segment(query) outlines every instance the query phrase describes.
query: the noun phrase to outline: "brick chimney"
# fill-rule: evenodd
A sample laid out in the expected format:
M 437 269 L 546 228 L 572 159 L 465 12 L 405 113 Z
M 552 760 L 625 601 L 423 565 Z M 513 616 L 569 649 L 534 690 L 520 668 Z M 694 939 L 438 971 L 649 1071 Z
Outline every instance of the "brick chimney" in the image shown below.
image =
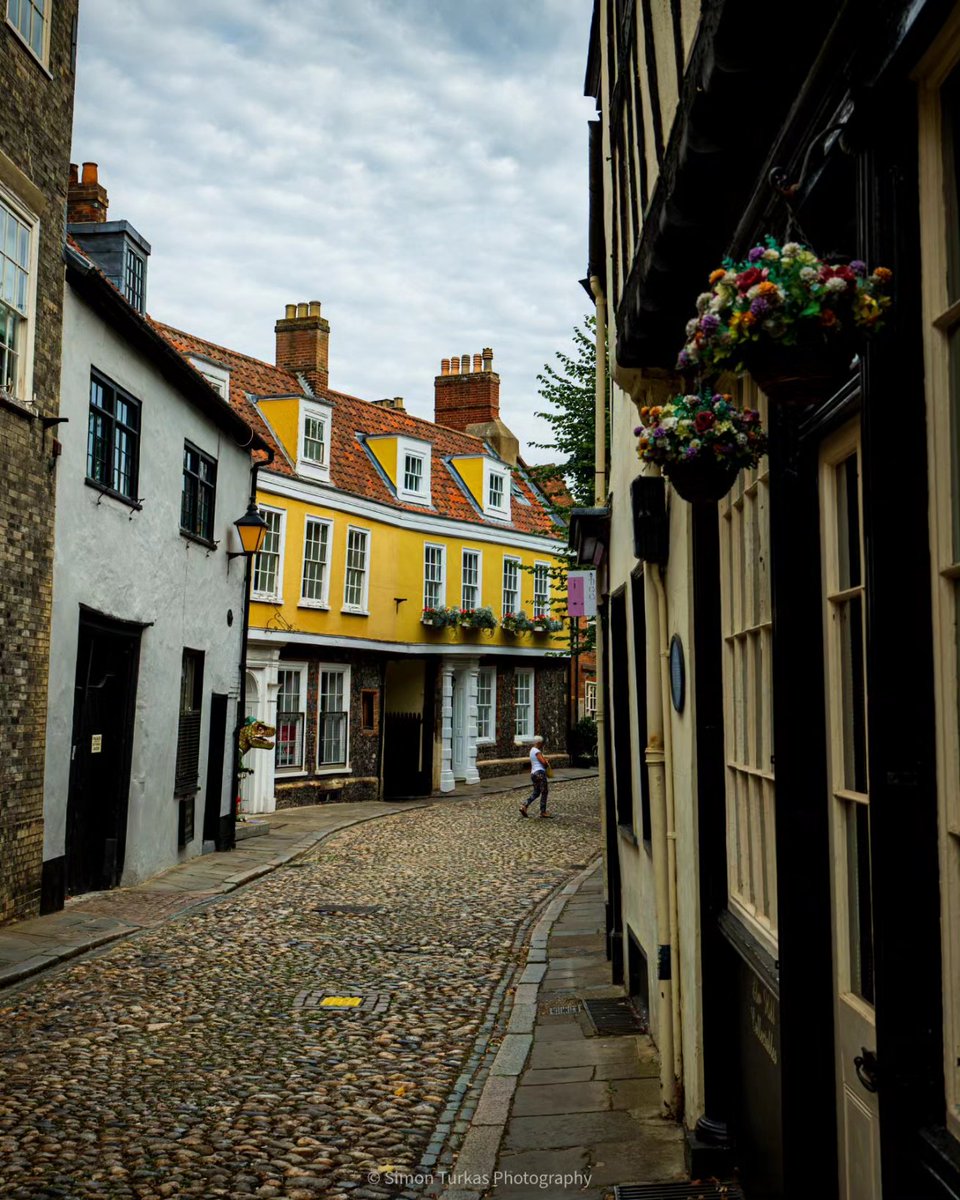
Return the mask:
M 493 370 L 493 351 L 488 347 L 478 354 L 465 354 L 442 360 L 440 375 L 435 377 L 435 422 L 479 437 L 489 442 L 504 461 L 515 466 L 519 451 L 518 440 L 499 418 L 499 400 L 500 378 Z
M 82 166 L 82 178 L 79 173 L 77 165 L 71 163 L 67 199 L 67 224 L 107 222 L 108 202 L 107 192 L 98 180 L 98 164 L 86 161 Z
M 287 371 L 304 374 L 315 392 L 324 392 L 328 386 L 329 366 L 329 323 L 321 317 L 321 305 L 318 300 L 309 303 L 289 304 L 285 306 L 285 316 L 276 322 L 275 329 L 276 341 L 276 365 Z

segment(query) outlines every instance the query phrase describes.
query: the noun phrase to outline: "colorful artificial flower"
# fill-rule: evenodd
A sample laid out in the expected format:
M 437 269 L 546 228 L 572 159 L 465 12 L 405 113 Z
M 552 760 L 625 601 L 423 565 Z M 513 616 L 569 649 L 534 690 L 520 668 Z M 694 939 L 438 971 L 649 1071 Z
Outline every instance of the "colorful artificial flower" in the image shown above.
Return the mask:
M 797 241 L 779 245 L 769 236 L 763 245 L 754 245 L 740 263 L 729 259 L 708 275 L 712 291 L 697 297 L 697 316 L 688 323 L 686 341 L 676 363 L 681 370 L 748 370 L 753 349 L 778 343 L 784 346 L 809 345 L 857 332 L 872 332 L 880 328 L 892 302 L 889 292 L 893 272 L 883 266 L 871 270 L 859 258 L 847 264 L 824 262 Z
M 733 464 L 739 467 L 753 467 L 766 451 L 766 440 L 757 411 L 737 409 L 730 395 L 705 389 L 695 393 L 674 396 L 667 405 L 640 409 L 641 423 L 634 431 L 638 438 L 638 455 L 641 460 L 665 467 L 669 473 L 669 464 L 710 461 Z

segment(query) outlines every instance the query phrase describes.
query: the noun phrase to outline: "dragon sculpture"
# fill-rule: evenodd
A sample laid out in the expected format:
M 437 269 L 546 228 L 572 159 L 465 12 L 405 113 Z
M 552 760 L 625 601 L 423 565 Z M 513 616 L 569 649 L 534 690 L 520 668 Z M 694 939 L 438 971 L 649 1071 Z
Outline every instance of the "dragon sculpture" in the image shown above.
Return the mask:
M 274 739 L 276 728 L 249 716 L 239 732 L 240 768 L 239 772 L 242 777 L 253 773 L 253 768 L 243 766 L 243 759 L 248 750 L 255 749 L 274 749 Z

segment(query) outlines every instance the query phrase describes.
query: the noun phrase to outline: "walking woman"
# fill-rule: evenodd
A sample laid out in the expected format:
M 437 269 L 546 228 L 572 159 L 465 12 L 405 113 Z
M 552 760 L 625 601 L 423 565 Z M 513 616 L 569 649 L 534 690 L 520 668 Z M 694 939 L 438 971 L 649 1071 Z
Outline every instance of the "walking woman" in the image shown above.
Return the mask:
M 521 805 L 519 810 L 522 817 L 528 817 L 527 809 L 539 796 L 539 814 L 541 818 L 551 817 L 551 813 L 547 812 L 547 804 L 549 787 L 548 778 L 549 763 L 540 748 L 543 742 L 542 736 L 538 735 L 532 739 L 532 746 L 530 752 L 532 792 L 525 802 Z

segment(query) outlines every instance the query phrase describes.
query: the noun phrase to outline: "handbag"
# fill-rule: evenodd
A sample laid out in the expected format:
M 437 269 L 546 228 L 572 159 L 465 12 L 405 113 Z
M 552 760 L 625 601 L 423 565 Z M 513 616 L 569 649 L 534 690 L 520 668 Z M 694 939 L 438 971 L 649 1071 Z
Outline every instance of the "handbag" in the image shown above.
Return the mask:
M 549 761 L 545 759 L 546 767 L 546 775 L 548 779 L 553 777 L 553 770 L 552 766 Z

